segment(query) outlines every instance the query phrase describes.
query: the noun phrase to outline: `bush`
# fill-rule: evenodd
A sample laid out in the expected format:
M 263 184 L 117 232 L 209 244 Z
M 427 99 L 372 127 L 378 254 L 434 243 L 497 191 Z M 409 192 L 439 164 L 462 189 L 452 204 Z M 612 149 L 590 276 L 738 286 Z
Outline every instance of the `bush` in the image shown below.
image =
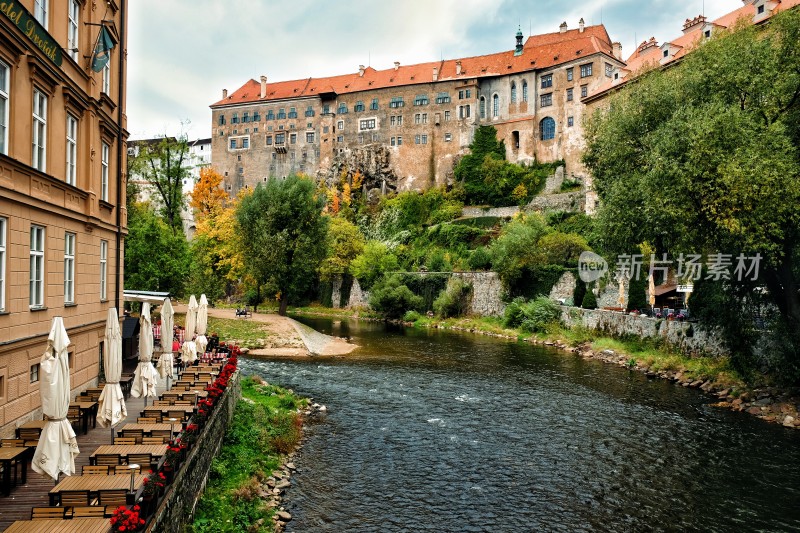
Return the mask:
M 457 277 L 452 277 L 448 282 L 446 288 L 440 294 L 433 303 L 433 308 L 436 315 L 442 318 L 455 317 L 464 315 L 468 313 L 470 306 L 470 299 L 472 292 L 472 286 L 461 279 Z
M 545 331 L 548 325 L 558 321 L 560 317 L 560 308 L 551 300 L 547 297 L 541 296 L 527 303 L 521 298 L 514 299 L 506 308 L 503 322 L 505 327 L 518 327 L 527 332 L 538 332 Z
M 508 328 L 514 328 L 520 325 L 524 317 L 523 309 L 522 308 L 525 302 L 525 299 L 521 297 L 517 297 L 507 305 L 504 312 L 503 325 Z
M 597 302 L 595 294 L 591 288 L 587 287 L 584 297 L 582 300 L 581 307 L 588 309 L 597 309 Z
M 399 264 L 397 258 L 389 249 L 385 244 L 375 241 L 369 241 L 365 246 L 362 253 L 353 260 L 350 266 L 352 274 L 359 280 L 361 287 L 365 290 L 369 290 L 375 282 L 383 276 L 385 272 L 399 270 Z
M 649 304 L 647 299 L 646 292 L 648 284 L 648 279 L 640 275 L 636 278 L 630 280 L 628 292 L 628 301 L 627 310 L 641 310 L 647 308 Z
M 426 260 L 426 266 L 428 271 L 433 272 L 448 272 L 452 271 L 452 266 L 445 255 L 444 251 L 440 249 L 433 249 L 429 254 Z
M 407 311 L 412 310 L 418 311 L 423 308 L 424 302 L 423 298 L 414 294 L 407 286 L 400 283 L 399 276 L 395 275 L 387 278 L 375 285 L 372 291 L 369 301 L 371 307 L 386 318 L 395 319 L 401 318 Z
M 244 302 L 246 305 L 256 308 L 262 301 L 261 295 L 258 290 L 254 288 L 251 288 L 246 291 L 244 295 Z
M 490 270 L 492 258 L 491 255 L 486 247 L 479 247 L 470 254 L 468 261 L 469 267 L 473 270 Z
M 581 306 L 586 293 L 587 292 L 586 285 L 579 277 L 576 277 L 576 283 L 575 288 L 573 292 L 573 296 L 572 301 L 573 301 L 573 305 L 577 307 Z
M 415 322 L 421 318 L 421 316 L 419 312 L 412 310 L 410 310 L 405 313 L 403 317 L 403 321 L 408 322 Z

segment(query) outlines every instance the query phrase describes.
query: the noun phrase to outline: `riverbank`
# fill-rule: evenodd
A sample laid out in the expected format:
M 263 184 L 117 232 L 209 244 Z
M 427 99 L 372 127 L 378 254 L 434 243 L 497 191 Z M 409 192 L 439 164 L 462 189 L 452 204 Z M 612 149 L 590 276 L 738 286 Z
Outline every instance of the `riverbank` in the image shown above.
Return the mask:
M 503 327 L 501 317 L 474 317 L 443 319 L 421 315 L 415 322 L 403 322 L 407 327 L 439 329 L 468 332 L 548 346 L 579 355 L 587 359 L 594 359 L 644 373 L 650 377 L 670 380 L 683 387 L 699 389 L 717 399 L 713 406 L 746 412 L 768 422 L 780 424 L 788 428 L 800 429 L 800 416 L 797 411 L 800 404 L 800 391 L 772 386 L 767 382 L 750 385 L 731 367 L 727 357 L 690 357 L 671 349 L 663 343 L 635 338 L 616 339 L 585 328 L 569 328 L 553 325 L 546 332 L 533 334 Z M 380 320 L 374 314 L 360 310 L 333 309 L 317 307 L 292 308 L 292 313 L 333 318 L 355 318 L 365 320 Z
M 295 469 L 292 460 L 302 438 L 303 421 L 318 409 L 309 407 L 310 401 L 282 388 L 268 383 L 255 375 L 242 380 L 242 398 L 237 404 L 232 423 L 226 433 L 220 453 L 213 461 L 208 483 L 196 509 L 194 520 L 189 530 L 194 533 L 210 533 L 242 531 L 263 532 L 282 531 L 291 516 L 281 504 L 282 494 L 291 484 L 290 478 Z

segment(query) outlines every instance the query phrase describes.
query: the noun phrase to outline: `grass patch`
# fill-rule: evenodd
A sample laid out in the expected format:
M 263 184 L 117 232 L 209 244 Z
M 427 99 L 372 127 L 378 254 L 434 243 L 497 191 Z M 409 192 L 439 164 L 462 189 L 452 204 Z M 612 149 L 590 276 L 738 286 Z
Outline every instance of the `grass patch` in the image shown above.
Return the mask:
M 242 378 L 242 399 L 237 404 L 232 422 L 227 431 L 219 455 L 213 459 L 207 487 L 198 503 L 194 521 L 187 530 L 193 533 L 267 532 L 273 530 L 271 516 L 274 512 L 259 495 L 261 491 L 261 484 L 280 464 L 280 457 L 295 447 L 301 438 L 302 419 L 297 410 L 308 404 L 308 400 L 299 397 L 279 387 L 265 384 L 257 377 Z M 262 518 L 263 526 L 253 526 Z
M 290 308 L 288 311 L 289 314 L 295 314 L 319 316 L 343 318 L 354 318 L 383 319 L 380 314 L 370 309 L 360 309 L 356 310 L 352 309 L 333 308 L 316 305 L 311 305 L 307 306 Z
M 250 349 L 263 347 L 267 344 L 266 340 L 271 334 L 268 329 L 266 324 L 249 319 L 223 318 L 218 318 L 209 316 L 207 330 L 209 336 L 213 333 L 217 333 L 220 339 L 236 343 L 241 347 L 249 348 Z M 179 314 L 175 313 L 175 323 L 181 324 L 185 324 L 185 314 Z

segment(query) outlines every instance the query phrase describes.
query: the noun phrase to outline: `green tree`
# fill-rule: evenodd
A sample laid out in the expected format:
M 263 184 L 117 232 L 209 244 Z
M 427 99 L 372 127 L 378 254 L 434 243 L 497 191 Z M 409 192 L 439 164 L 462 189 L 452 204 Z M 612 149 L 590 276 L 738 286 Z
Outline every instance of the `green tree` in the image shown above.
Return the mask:
M 245 196 L 241 201 L 236 214 L 242 242 L 246 243 L 244 254 L 246 269 L 259 287 L 265 286 L 277 291 L 280 304 L 279 313 L 285 316 L 288 303 L 294 301 L 308 289 L 314 280 L 316 272 L 324 256 L 328 219 L 321 214 L 325 199 L 315 194 L 315 184 L 309 179 L 292 175 L 283 180 L 272 179 L 258 185 L 251 195 Z
M 344 218 L 334 216 L 330 221 L 326 242 L 327 254 L 319 269 L 321 279 L 328 281 L 337 276 L 343 276 L 351 274 L 351 263 L 364 251 L 365 239 L 356 226 Z
M 365 290 L 369 290 L 375 282 L 387 272 L 396 271 L 399 269 L 399 263 L 396 255 L 391 252 L 385 244 L 377 241 L 368 241 L 365 246 L 363 251 L 359 256 L 355 258 L 351 264 L 351 272 L 359 281 L 361 285 Z
M 160 209 L 161 215 L 173 231 L 182 231 L 182 223 L 181 214 L 187 202 L 182 190 L 184 180 L 190 177 L 189 147 L 185 135 L 178 138 L 165 137 L 156 142 L 141 142 L 138 146 L 138 154 L 128 158 L 128 168 L 129 176 L 139 176 L 151 186 L 155 193 L 155 199 Z
M 124 267 L 125 287 L 133 290 L 168 291 L 174 296 L 182 296 L 184 292 L 184 285 L 189 269 L 189 247 L 183 232 L 172 232 L 168 226 L 152 209 L 148 203 L 134 203 L 128 206 L 128 234 L 125 240 L 125 263 Z
M 800 379 L 800 251 L 800 65 L 800 9 L 777 14 L 768 25 L 741 25 L 702 44 L 673 68 L 646 74 L 610 100 L 609 108 L 592 119 L 587 128 L 587 149 L 584 160 L 594 175 L 594 184 L 601 201 L 600 222 L 609 251 L 632 254 L 640 243 L 651 243 L 658 253 L 731 253 L 735 268 L 737 255 L 761 256 L 759 279 L 723 285 L 729 296 L 758 293 L 756 286 L 766 287 L 765 302 L 780 311 L 772 330 L 790 332 L 784 359 Z M 722 320 L 716 322 L 728 332 L 729 346 L 737 352 L 750 352 L 739 325 Z
M 492 126 L 479 126 L 476 131 L 472 142 L 469 148 L 471 152 L 460 159 L 454 170 L 454 175 L 462 184 L 471 203 L 476 203 L 483 199 L 485 186 L 482 168 L 486 159 L 505 160 L 505 147 L 503 142 L 497 139 L 497 130 Z
M 514 220 L 505 226 L 501 234 L 490 248 L 492 259 L 493 270 L 498 274 L 507 289 L 512 288 L 523 276 L 527 270 L 542 263 L 541 255 L 538 251 L 538 244 L 540 240 L 549 230 L 543 218 L 537 214 L 531 214 Z

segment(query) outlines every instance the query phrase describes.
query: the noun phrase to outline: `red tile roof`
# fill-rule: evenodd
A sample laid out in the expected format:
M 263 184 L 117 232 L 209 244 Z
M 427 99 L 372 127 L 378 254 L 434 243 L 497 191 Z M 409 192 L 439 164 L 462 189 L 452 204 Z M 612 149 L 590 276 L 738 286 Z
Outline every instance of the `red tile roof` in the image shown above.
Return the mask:
M 214 107 L 244 103 L 264 102 L 297 97 L 312 97 L 325 93 L 346 94 L 374 89 L 404 86 L 432 82 L 435 67 L 440 81 L 464 80 L 468 84 L 476 78 L 496 76 L 544 69 L 598 53 L 604 53 L 613 58 L 612 46 L 604 25 L 586 26 L 584 31 L 574 30 L 532 36 L 527 39 L 522 54 L 516 57 L 513 50 L 487 55 L 402 66 L 378 71 L 371 67 L 366 68 L 362 76 L 359 72 L 323 78 L 313 78 L 267 83 L 265 99 L 260 97 L 261 82 L 251 79 L 227 97 L 210 105 Z M 461 66 L 461 74 L 456 74 L 459 61 Z

